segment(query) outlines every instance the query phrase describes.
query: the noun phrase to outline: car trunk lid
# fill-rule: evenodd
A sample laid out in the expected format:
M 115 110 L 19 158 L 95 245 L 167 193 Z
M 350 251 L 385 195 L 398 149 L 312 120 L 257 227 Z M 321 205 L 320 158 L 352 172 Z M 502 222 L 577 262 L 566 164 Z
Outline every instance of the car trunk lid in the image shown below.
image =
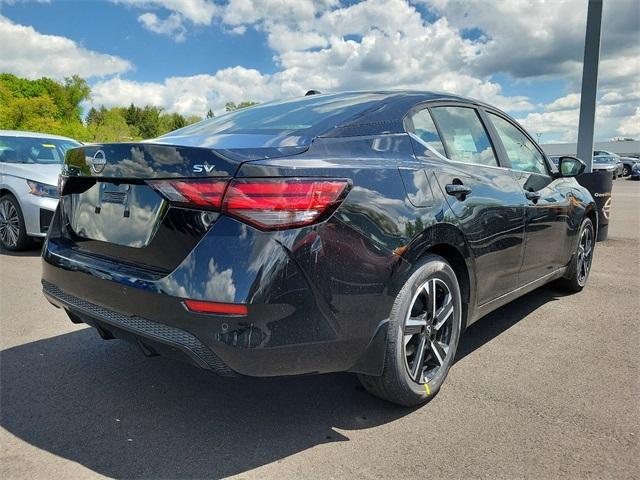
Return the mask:
M 219 214 L 207 208 L 208 185 L 223 185 L 233 177 L 243 162 L 300 152 L 300 146 L 290 150 L 263 146 L 227 148 L 223 151 L 200 147 L 139 142 L 130 143 L 87 145 L 68 151 L 63 168 L 59 232 L 51 232 L 52 236 L 59 235 L 65 243 L 79 253 L 99 256 L 105 259 L 140 266 L 166 274 L 177 267 L 217 219 Z M 201 205 L 175 203 L 158 185 L 172 182 L 198 187 L 205 201 Z

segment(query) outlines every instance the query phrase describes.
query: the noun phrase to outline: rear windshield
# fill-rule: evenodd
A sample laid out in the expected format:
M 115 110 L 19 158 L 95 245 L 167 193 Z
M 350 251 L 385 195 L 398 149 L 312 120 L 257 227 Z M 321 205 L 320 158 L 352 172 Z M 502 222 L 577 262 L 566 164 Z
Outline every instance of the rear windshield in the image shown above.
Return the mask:
M 80 145 L 77 141 L 43 138 L 0 136 L 0 162 L 34 164 L 62 164 L 66 151 Z
M 604 157 L 600 156 L 602 157 L 594 157 L 593 160 L 594 163 L 603 163 L 601 164 L 610 163 L 614 162 L 612 157 Z
M 382 95 L 367 93 L 344 93 L 325 95 L 312 95 L 296 99 L 259 105 L 239 110 L 214 117 L 166 134 L 165 137 L 191 135 L 240 134 L 248 134 L 277 135 L 288 134 L 304 136 L 315 135 L 336 126 L 374 106 L 380 101 Z

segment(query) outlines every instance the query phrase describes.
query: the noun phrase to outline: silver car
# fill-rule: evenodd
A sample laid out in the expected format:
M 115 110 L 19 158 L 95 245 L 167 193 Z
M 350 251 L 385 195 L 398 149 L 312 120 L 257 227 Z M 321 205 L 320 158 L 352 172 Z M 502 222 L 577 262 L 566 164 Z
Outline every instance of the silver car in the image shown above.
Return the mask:
M 613 172 L 613 179 L 624 176 L 624 165 L 622 161 L 620 156 L 612 152 L 600 150 L 594 151 L 593 163 L 594 167 L 593 169 L 596 170 L 596 164 L 602 164 L 608 162 L 612 164 L 616 167 Z M 605 170 L 605 168 L 597 168 L 600 170 Z
M 65 152 L 69 149 L 81 145 L 77 141 L 64 137 L 29 132 L 0 130 L 0 246 L 7 250 L 20 250 L 33 246 L 35 238 L 45 236 L 58 202 L 57 182 Z
M 593 161 L 592 168 L 594 172 L 598 171 L 602 171 L 611 172 L 615 180 L 618 176 L 618 170 L 619 170 L 616 158 L 612 156 L 605 155 L 593 156 Z

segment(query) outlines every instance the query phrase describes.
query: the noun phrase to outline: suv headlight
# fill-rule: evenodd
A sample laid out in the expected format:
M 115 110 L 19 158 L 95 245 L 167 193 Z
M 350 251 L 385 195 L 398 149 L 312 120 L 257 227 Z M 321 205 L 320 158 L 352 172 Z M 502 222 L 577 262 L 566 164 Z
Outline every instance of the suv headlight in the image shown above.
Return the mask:
M 53 198 L 59 198 L 57 186 L 50 185 L 30 180 L 27 180 L 27 183 L 30 189 L 30 193 L 37 196 Z

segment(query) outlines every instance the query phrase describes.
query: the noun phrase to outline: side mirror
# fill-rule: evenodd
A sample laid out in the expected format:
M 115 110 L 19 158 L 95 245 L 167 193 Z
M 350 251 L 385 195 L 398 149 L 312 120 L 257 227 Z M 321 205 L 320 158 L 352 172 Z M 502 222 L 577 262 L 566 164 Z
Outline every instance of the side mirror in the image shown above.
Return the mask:
M 586 167 L 586 165 L 579 158 L 571 156 L 563 156 L 559 158 L 558 169 L 559 172 L 558 177 L 575 177 L 583 173 Z

